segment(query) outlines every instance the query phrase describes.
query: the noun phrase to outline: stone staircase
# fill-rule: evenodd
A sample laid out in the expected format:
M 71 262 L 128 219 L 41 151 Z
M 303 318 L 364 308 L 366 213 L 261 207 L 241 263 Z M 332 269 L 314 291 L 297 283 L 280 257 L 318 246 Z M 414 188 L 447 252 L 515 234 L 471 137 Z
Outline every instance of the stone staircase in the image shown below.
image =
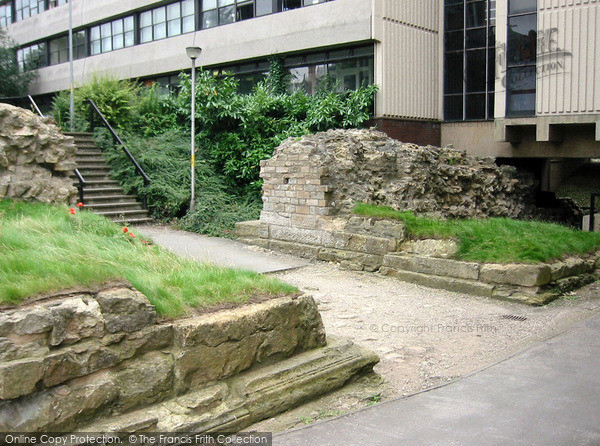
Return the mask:
M 86 182 L 84 190 L 84 200 L 85 208 L 105 216 L 111 220 L 117 222 L 131 224 L 140 224 L 152 222 L 147 210 L 143 209 L 136 195 L 127 195 L 117 182 L 110 175 L 110 170 L 103 153 L 93 140 L 93 133 L 64 133 L 74 138 L 77 149 L 76 161 L 78 169 Z M 76 187 L 79 183 L 74 172 L 70 175 Z

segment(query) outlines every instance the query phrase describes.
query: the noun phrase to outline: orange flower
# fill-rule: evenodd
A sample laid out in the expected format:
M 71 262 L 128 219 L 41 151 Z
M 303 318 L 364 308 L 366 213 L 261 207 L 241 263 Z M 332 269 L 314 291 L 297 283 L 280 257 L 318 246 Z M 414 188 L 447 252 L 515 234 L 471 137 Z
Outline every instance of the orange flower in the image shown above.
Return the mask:
M 70 208 L 69 210 L 70 214 L 74 214 L 76 213 L 76 209 L 74 208 Z
M 129 233 L 130 237 L 136 238 L 134 237 L 136 237 L 135 234 L 131 233 Z
M 83 202 L 78 202 L 76 206 L 80 208 L 84 206 Z
M 128 227 L 123 227 L 123 229 L 122 229 L 124 233 L 127 233 L 128 231 Z

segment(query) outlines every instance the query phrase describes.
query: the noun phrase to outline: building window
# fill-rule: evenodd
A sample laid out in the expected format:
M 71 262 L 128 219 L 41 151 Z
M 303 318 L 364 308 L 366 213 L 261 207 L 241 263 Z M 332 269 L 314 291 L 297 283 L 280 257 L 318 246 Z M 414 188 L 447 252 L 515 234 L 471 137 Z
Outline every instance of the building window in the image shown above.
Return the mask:
M 12 8 L 10 3 L 6 4 L 4 4 L 0 5 L 0 27 L 5 27 L 12 23 Z
M 90 28 L 90 54 L 93 55 L 132 46 L 135 44 L 135 28 L 133 15 L 119 19 Z
M 493 119 L 495 72 L 495 0 L 445 0 L 444 13 L 445 22 L 444 31 L 444 120 L 449 121 L 476 120 Z
M 17 61 L 20 67 L 24 71 L 41 68 L 47 66 L 47 47 L 45 43 L 40 43 L 19 49 L 17 52 Z
M 18 21 L 39 14 L 45 10 L 45 0 L 16 0 L 15 2 L 16 20 Z
M 49 6 L 49 8 L 53 8 L 59 6 L 67 4 L 67 0 L 50 0 L 48 4 Z
M 180 2 L 176 2 L 165 6 L 146 11 L 140 14 L 140 43 L 144 43 L 194 31 L 195 29 L 195 11 L 194 0 L 185 0 Z
M 522 0 L 518 1 L 510 0 L 509 5 L 507 49 L 507 68 L 506 83 L 507 93 L 506 116 L 531 116 L 535 114 L 536 91 L 536 54 L 537 32 L 537 0 Z
M 64 36 L 50 41 L 50 65 L 54 65 L 66 62 L 68 62 L 69 58 L 69 50 L 68 37 Z

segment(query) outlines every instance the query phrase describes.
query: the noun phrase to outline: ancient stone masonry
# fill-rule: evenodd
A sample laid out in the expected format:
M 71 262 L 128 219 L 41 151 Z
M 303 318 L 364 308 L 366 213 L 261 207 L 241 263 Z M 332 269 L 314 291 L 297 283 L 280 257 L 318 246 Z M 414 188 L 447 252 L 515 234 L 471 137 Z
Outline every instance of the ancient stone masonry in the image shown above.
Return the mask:
M 155 430 L 204 432 L 209 429 L 236 430 L 342 385 L 361 370 L 371 368 L 378 360 L 376 356 L 347 341 L 327 338 L 314 300 L 307 296 L 278 298 L 260 303 L 175 321 L 158 322 L 155 309 L 144 295 L 124 284 L 95 291 L 80 292 L 31 303 L 25 306 L 0 312 L 0 432 L 54 432 L 79 430 L 94 432 Z
M 480 159 L 450 148 L 421 147 L 392 140 L 382 133 L 370 130 L 332 130 L 295 140 L 290 138 L 281 144 L 271 159 L 262 162 L 261 175 L 264 181 L 263 198 L 264 205 L 259 221 L 237 223 L 235 231 L 243 242 L 319 260 L 338 262 L 344 267 L 357 270 L 376 271 L 428 286 L 528 303 L 535 305 L 546 303 L 566 291 L 595 279 L 596 255 L 539 265 L 500 265 L 465 262 L 453 259 L 459 250 L 456 242 L 449 240 L 407 240 L 402 222 L 360 217 L 353 214 L 352 210 L 357 201 L 386 205 L 398 210 L 409 210 L 436 217 L 460 218 L 501 216 L 517 218 L 533 208 L 534 181 L 526 176 L 521 176 L 511 167 L 498 167 L 489 159 Z
M 264 181 L 262 221 L 275 223 L 293 219 L 292 226 L 310 227 L 319 215 L 349 214 L 358 201 L 389 206 L 400 211 L 410 210 L 423 214 L 447 218 L 516 217 L 527 215 L 534 206 L 534 180 L 510 166 L 497 166 L 492 159 L 475 157 L 458 150 L 402 143 L 388 137 L 383 133 L 371 130 L 330 130 L 296 140 L 289 138 L 277 148 L 272 158 L 262 162 L 261 175 Z
M 0 103 L 0 199 L 5 197 L 40 201 L 50 203 L 68 203 L 76 197 L 76 190 L 67 174 L 76 168 L 75 160 L 76 148 L 71 137 L 64 136 L 50 118 L 42 118 L 27 110 L 7 104 Z

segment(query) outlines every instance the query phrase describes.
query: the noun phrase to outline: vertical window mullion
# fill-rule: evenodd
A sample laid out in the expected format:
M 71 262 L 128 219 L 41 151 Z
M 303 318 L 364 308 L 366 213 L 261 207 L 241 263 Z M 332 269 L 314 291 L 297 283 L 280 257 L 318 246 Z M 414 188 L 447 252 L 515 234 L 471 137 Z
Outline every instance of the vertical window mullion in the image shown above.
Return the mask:
M 462 50 L 463 62 L 462 85 L 462 120 L 466 120 L 466 95 L 467 61 L 467 54 L 466 50 L 467 46 L 467 1 L 465 0 L 463 2 L 463 45 Z

